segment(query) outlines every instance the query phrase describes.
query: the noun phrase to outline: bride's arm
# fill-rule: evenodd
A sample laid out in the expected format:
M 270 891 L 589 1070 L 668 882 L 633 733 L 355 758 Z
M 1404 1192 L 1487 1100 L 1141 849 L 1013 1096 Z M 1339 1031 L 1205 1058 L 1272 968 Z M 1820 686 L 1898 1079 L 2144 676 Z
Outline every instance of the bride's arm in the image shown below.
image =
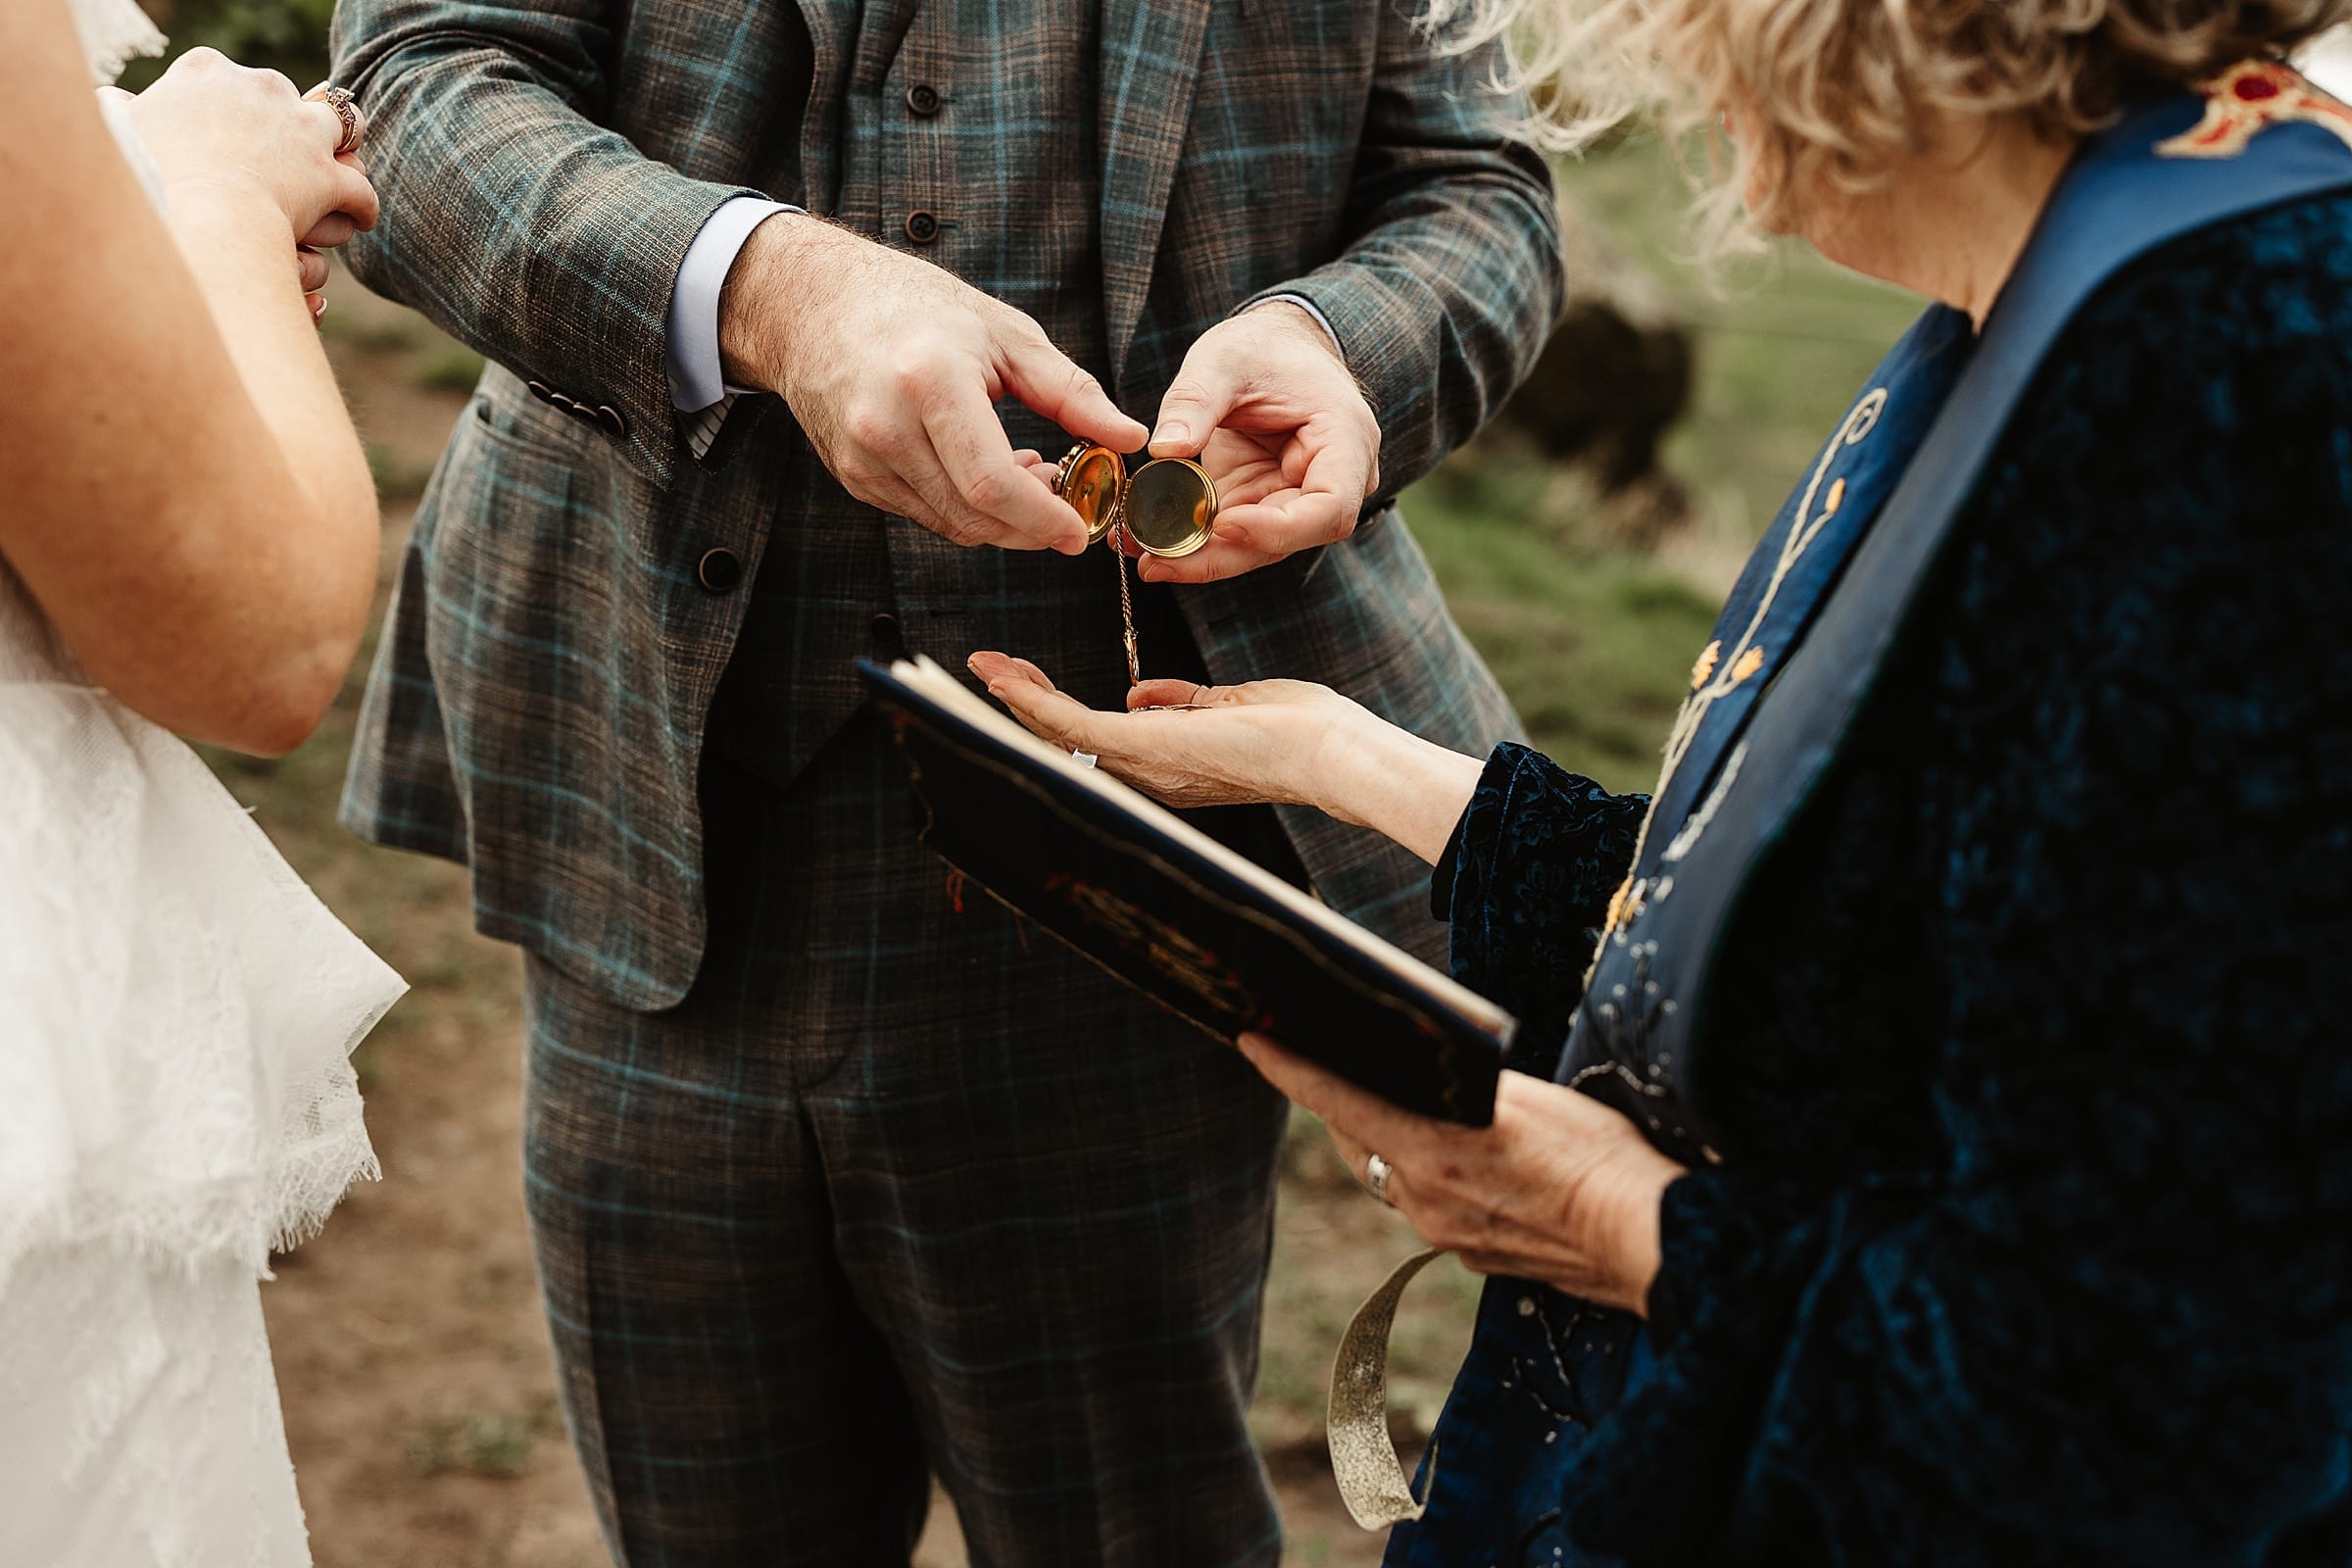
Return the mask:
M 1212 689 L 1166 681 L 1146 682 L 1130 695 L 1138 710 L 1118 714 L 1092 710 L 1057 690 L 1034 664 L 992 652 L 974 655 L 970 667 L 1022 723 L 1049 740 L 1097 757 L 1100 765 L 1162 801 L 1181 807 L 1250 803 L 1301 804 L 1382 834 L 1435 864 L 1480 782 L 1483 761 L 1422 740 L 1321 685 L 1279 679 Z
M 286 751 L 306 737 L 338 689 L 363 631 L 375 576 L 377 520 L 372 482 L 297 282 L 294 244 L 338 209 L 371 222 L 373 198 L 355 167 L 333 160 L 333 112 L 298 102 L 289 83 L 199 52 L 180 61 L 135 109 L 169 188 L 169 224 L 122 156 L 100 114 L 71 21 L 62 5 L 0 5 L 0 548 L 92 677 L 144 715 L 187 735 L 265 754 Z

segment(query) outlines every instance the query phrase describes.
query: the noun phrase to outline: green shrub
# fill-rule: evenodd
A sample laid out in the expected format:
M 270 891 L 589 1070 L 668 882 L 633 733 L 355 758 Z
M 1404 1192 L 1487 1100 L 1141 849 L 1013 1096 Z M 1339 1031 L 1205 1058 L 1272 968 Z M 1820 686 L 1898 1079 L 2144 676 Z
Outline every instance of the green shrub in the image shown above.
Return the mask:
M 327 37 L 334 0 L 141 0 L 170 37 L 173 55 L 198 46 L 210 46 L 247 65 L 281 70 L 304 89 L 324 78 L 327 71 Z M 135 91 L 152 81 L 167 62 L 137 62 L 125 73 L 122 85 Z

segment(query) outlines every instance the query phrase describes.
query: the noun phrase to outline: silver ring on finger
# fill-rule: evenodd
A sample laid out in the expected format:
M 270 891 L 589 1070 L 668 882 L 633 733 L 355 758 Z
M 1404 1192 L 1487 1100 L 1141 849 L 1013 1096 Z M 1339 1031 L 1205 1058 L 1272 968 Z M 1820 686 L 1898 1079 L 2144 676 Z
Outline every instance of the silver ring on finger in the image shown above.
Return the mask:
M 323 83 L 304 95 L 307 100 L 322 103 L 336 114 L 341 125 L 341 132 L 333 153 L 337 157 L 345 156 L 358 150 L 365 136 L 365 121 L 358 108 L 355 95 L 346 88 Z
M 1394 1171 L 1393 1165 L 1378 1153 L 1368 1154 L 1364 1181 L 1367 1189 L 1375 1199 L 1393 1209 L 1396 1205 L 1390 1191 L 1390 1184 Z
M 1071 756 L 1080 767 L 1093 768 L 1098 765 L 1099 760 L 1098 755 L 1088 753 L 1082 750 L 1073 749 Z

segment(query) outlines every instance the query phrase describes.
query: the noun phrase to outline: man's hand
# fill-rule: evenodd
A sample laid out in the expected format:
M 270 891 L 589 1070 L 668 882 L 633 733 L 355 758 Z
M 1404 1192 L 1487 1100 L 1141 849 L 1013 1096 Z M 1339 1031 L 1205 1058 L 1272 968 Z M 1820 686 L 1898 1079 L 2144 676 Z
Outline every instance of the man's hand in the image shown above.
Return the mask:
M 907 517 L 956 543 L 1079 554 L 1087 545 L 1085 525 L 1040 477 L 1038 454 L 1012 451 L 992 404 L 1008 394 L 1077 437 L 1125 452 L 1142 446 L 1147 430 L 1117 410 L 1096 380 L 1054 347 L 1036 321 L 930 265 L 808 215 L 780 215 L 760 225 L 738 258 L 721 294 L 721 352 L 727 378 L 783 396 L 828 470 L 858 500 Z
M 1327 333 L 1313 318 L 1295 305 L 1276 301 L 1230 318 L 1205 333 L 1192 349 L 1163 403 L 1150 448 L 1152 456 L 1198 458 L 1216 484 L 1220 506 L 1211 542 L 1193 556 L 1176 560 L 1144 557 L 1137 569 L 1148 580 L 1199 583 L 1234 576 L 1309 548 L 1345 539 L 1353 531 L 1363 504 L 1378 486 L 1381 432 L 1376 416 Z

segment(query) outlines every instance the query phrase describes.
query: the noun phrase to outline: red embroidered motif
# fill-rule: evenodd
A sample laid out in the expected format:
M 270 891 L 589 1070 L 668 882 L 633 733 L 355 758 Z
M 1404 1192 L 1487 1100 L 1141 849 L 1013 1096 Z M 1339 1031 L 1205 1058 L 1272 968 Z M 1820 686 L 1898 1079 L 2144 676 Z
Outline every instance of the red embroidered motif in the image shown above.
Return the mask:
M 2238 156 L 2256 133 L 2273 124 L 2295 121 L 2321 125 L 2352 146 L 2352 109 L 2320 89 L 2288 66 L 2277 61 L 2242 62 L 2207 84 L 2202 91 L 2207 100 L 2204 116 L 2195 127 L 2157 145 L 2156 151 L 2164 157 L 2220 159 Z

